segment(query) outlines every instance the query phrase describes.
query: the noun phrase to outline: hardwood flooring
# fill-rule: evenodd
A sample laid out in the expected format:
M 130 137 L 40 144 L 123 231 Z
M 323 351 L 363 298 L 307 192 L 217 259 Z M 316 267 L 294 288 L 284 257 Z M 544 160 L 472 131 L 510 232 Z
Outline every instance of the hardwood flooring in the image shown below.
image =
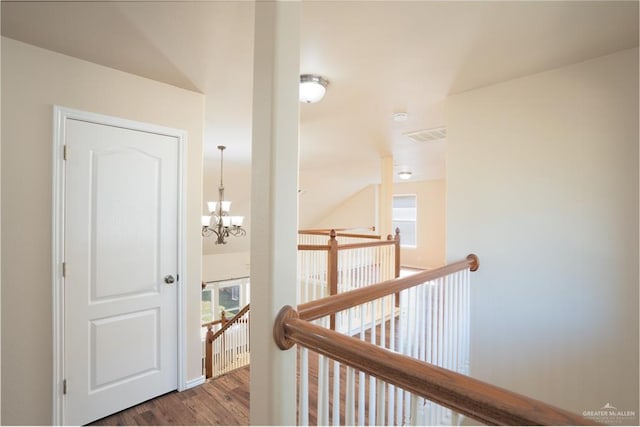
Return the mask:
M 206 425 L 249 425 L 250 389 L 250 367 L 246 366 L 181 393 L 172 392 L 94 422 L 90 425 L 103 426 L 144 426 L 155 425 L 159 426 Z M 314 426 L 317 421 L 318 377 L 318 354 L 309 351 L 309 423 Z M 346 368 L 341 366 L 338 374 L 340 378 L 340 407 L 344 408 L 346 401 L 344 385 L 346 381 Z M 368 424 L 368 398 L 362 402 L 365 406 L 365 424 Z M 329 363 L 329 377 L 331 382 L 334 375 L 333 363 Z M 368 396 L 369 378 L 366 375 L 364 396 Z M 356 394 L 359 387 L 360 380 L 356 372 L 355 379 Z M 329 409 L 333 408 L 333 390 L 329 396 Z M 387 321 L 386 328 L 387 346 L 389 342 L 389 324 Z M 379 342 L 381 329 L 378 324 L 375 332 Z M 365 338 L 369 342 L 371 330 L 367 330 Z M 344 414 L 341 414 L 340 421 L 341 426 L 345 423 Z
M 249 425 L 249 386 L 250 368 L 247 366 L 183 392 L 172 392 L 94 422 L 89 425 L 104 426 L 146 426 L 155 425 L 159 426 L 204 425 L 235 425 L 242 426 Z

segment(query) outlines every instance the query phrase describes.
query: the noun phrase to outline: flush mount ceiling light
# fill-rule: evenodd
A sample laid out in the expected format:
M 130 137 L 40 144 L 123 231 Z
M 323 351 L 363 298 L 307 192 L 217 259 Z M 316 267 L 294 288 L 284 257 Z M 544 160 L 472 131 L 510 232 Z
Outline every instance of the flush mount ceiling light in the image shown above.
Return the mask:
M 396 122 L 402 122 L 407 120 L 408 118 L 408 113 L 404 112 L 397 112 L 392 115 L 393 120 Z
M 326 91 L 326 87 L 329 81 L 318 75 L 308 74 L 304 74 L 300 76 L 300 83 L 299 96 L 300 102 L 309 103 L 314 103 L 319 101 L 323 98 Z
M 412 172 L 404 170 L 405 171 L 401 171 L 398 173 L 398 177 L 403 180 L 407 180 L 411 178 L 412 174 Z

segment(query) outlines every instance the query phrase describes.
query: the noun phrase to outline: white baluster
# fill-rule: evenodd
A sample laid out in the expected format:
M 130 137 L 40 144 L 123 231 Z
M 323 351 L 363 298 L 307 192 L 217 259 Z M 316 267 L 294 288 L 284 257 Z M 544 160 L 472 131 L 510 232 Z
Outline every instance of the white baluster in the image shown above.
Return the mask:
M 355 370 L 350 367 L 346 367 L 346 379 L 345 402 L 345 421 L 346 425 L 355 425 L 356 422 L 355 417 Z M 350 335 L 353 328 L 354 307 L 347 310 L 348 314 L 347 327 L 348 334 Z
M 329 389 L 328 372 L 329 366 L 328 359 L 320 354 L 318 357 L 318 392 L 317 415 L 317 421 L 318 425 L 329 425 Z
M 376 421 L 378 425 L 386 425 L 385 415 L 386 416 L 385 404 L 386 396 L 386 383 L 380 380 L 377 380 L 377 404 L 378 412 Z M 380 336 L 379 347 L 388 348 L 386 344 L 386 323 L 385 319 L 386 315 L 386 302 L 388 298 L 384 298 L 380 300 L 380 308 L 379 306 L 381 322 L 380 323 Z
M 443 309 L 444 291 L 442 288 L 442 280 L 437 278 L 436 283 L 436 288 L 438 292 L 437 298 L 437 318 L 438 326 L 437 351 L 436 365 L 442 366 L 443 358 L 444 332 L 444 316 Z
M 369 425 L 374 426 L 376 422 L 376 381 L 375 377 L 369 375 Z M 376 328 L 374 318 L 376 309 L 377 301 L 379 300 L 375 300 L 368 304 L 370 307 L 370 316 L 371 320 L 370 327 L 370 343 L 374 345 L 376 344 Z
M 365 422 L 365 374 L 361 371 L 359 372 L 358 391 L 358 426 L 364 426 Z M 365 327 L 366 309 L 366 305 L 360 305 L 360 340 L 365 341 Z
M 395 309 L 396 293 L 389 296 L 390 302 L 390 322 L 389 345 L 389 350 L 396 351 L 395 338 L 395 332 L 396 324 L 395 313 Z M 395 425 L 395 399 L 396 389 L 394 385 L 389 384 L 388 389 L 388 425 Z
M 333 406 L 332 410 L 333 424 L 335 426 L 340 426 L 340 365 L 338 361 L 334 361 L 333 368 Z

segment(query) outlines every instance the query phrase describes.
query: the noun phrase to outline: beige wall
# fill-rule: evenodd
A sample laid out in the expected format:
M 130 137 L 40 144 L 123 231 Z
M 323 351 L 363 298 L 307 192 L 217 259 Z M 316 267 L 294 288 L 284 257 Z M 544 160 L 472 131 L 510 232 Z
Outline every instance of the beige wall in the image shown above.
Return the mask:
M 243 252 L 238 252 L 203 255 L 202 276 L 202 280 L 206 282 L 223 280 L 248 276 L 250 276 L 250 252 L 247 251 Z
M 57 105 L 187 130 L 188 140 L 186 148 L 187 180 L 187 290 L 187 381 L 201 375 L 200 320 L 201 241 L 199 228 L 201 211 L 203 99 L 201 95 L 3 38 L 2 43 L 2 241 L 2 377 L 2 424 L 48 424 L 52 423 L 51 248 L 52 106 Z
M 472 275 L 471 354 L 471 375 L 579 413 L 602 408 L 606 404 L 638 414 L 638 194 L 638 50 L 635 49 L 453 96 L 447 104 L 448 141 L 447 188 L 447 254 L 450 261 L 475 251 L 480 257 L 481 269 Z M 624 423 L 638 425 L 638 417 Z
M 393 184 L 393 194 L 416 194 L 418 203 L 418 244 L 416 248 L 401 248 L 401 262 L 403 266 L 422 268 L 434 268 L 445 264 L 445 231 L 446 185 L 444 180 L 421 181 L 397 183 Z M 351 196 L 321 221 L 313 226 L 313 228 L 345 228 L 366 227 L 377 224 L 378 201 L 379 185 L 371 185 Z
M 424 181 L 396 183 L 394 187 L 394 195 L 411 194 L 416 195 L 418 216 L 417 227 L 417 248 L 411 248 L 405 247 L 401 248 L 401 264 L 405 266 L 423 268 L 435 268 L 445 263 L 445 247 L 446 225 L 445 221 L 446 183 L 443 179 Z
M 371 227 L 377 225 L 377 198 L 378 190 L 377 185 L 369 185 L 346 200 L 326 217 L 310 228 L 354 228 Z M 299 203 L 304 203 L 304 196 L 302 196 Z

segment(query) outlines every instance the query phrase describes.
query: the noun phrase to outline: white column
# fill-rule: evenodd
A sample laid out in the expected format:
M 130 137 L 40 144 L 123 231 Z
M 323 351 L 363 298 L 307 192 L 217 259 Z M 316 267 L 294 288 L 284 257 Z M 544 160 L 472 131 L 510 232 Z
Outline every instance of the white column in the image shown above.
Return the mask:
M 393 156 L 388 156 L 381 159 L 381 183 L 378 204 L 379 213 L 378 217 L 379 221 L 378 226 L 377 233 L 385 237 L 389 234 L 394 234 L 392 223 L 392 213 L 393 181 Z
M 1 372 L 2 372 L 1 365 L 2 367 L 1 358 L 2 353 L 1 348 L 1 339 L 0 342 L 0 424 L 2 424 L 2 386 L 1 379 L 2 377 Z M 0 296 L 2 295 L 1 288 L 2 290 L 1 279 L 1 243 L 0 245 Z M 1 301 L 1 297 L 0 298 L 0 320 L 1 318 L 1 309 L 2 305 Z M 0 71 L 1 69 L 1 56 L 2 58 L 1 51 L 1 47 L 0 50 Z M 0 198 L 0 212 L 2 211 L 1 206 L 1 195 Z M 1 224 L 0 226 L 0 242 L 1 242 Z M 1 326 L 1 319 L 0 321 L 0 330 L 2 329 Z M 0 215 L 0 225 L 1 223 L 1 213 Z M 1 72 L 0 74 L 0 82 L 1 80 Z M 0 109 L 0 117 L 1 115 L 1 107 Z M 0 17 L 0 23 L 1 21 L 1 15 Z M 0 91 L 1 94 L 1 88 Z M 0 159 L 0 165 L 1 161 Z M 1 125 L 0 128 L 1 130 Z M 1 184 L 0 187 L 1 189 Z
M 296 425 L 296 357 L 295 349 L 280 351 L 274 343 L 272 330 L 276 315 L 283 305 L 296 306 L 297 191 L 298 173 L 298 136 L 299 36 L 300 2 L 278 2 L 256 1 L 255 6 L 255 22 L 252 162 L 251 235 L 251 352 L 251 389 L 250 423 L 254 425 Z

